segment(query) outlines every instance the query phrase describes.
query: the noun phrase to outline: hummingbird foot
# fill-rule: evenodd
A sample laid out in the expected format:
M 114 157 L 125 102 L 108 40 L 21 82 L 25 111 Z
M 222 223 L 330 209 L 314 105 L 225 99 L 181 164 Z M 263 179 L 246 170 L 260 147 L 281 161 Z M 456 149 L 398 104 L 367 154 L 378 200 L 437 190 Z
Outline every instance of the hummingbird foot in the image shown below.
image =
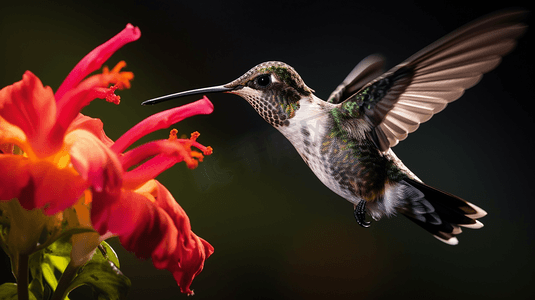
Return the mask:
M 371 223 L 370 221 L 365 221 L 366 215 L 366 201 L 364 200 L 360 200 L 360 202 L 355 206 L 354 215 L 356 220 L 359 225 L 365 228 L 366 228 L 370 227 Z

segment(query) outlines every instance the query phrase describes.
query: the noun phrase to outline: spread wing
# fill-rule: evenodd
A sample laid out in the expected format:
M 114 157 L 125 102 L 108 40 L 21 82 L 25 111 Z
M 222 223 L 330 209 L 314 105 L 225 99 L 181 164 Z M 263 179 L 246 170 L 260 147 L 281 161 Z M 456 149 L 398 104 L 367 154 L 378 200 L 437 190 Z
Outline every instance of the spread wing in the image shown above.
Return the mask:
M 384 58 L 379 55 L 375 54 L 367 57 L 360 62 L 355 67 L 335 90 L 331 94 L 328 99 L 329 103 L 337 104 L 346 99 L 372 80 L 384 73 Z
M 338 105 L 349 124 L 352 118 L 365 118 L 373 126 L 368 134 L 383 152 L 394 146 L 418 128 L 420 123 L 426 122 L 435 114 L 444 109 L 448 103 L 458 99 L 466 89 L 471 87 L 479 81 L 483 74 L 495 68 L 501 62 L 501 57 L 511 51 L 516 44 L 516 40 L 524 33 L 527 27 L 522 21 L 528 12 L 522 11 L 507 11 L 482 18 L 455 31 L 418 52 L 402 63 L 365 85 L 357 92 Z

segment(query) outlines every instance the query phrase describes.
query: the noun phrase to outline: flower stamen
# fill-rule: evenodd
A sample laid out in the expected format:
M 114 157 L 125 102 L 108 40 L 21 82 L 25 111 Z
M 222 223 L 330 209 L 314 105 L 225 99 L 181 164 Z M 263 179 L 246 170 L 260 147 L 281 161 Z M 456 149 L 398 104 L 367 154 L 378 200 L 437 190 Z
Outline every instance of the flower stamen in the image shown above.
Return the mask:
M 119 72 L 122 68 L 126 67 L 126 61 L 121 61 L 110 71 L 107 66 L 103 67 L 103 70 L 101 75 L 102 85 L 106 86 L 110 84 L 114 84 L 118 86 L 119 89 L 130 88 L 130 82 L 134 77 L 133 72 Z
M 107 102 L 109 102 L 113 103 L 117 105 L 120 103 L 120 96 L 117 95 L 116 96 L 114 92 L 120 87 L 118 85 L 114 85 L 110 87 L 106 93 L 106 97 L 105 98 Z
M 167 138 L 171 141 L 177 140 L 177 135 L 178 131 L 177 129 L 173 129 L 170 131 L 169 138 Z

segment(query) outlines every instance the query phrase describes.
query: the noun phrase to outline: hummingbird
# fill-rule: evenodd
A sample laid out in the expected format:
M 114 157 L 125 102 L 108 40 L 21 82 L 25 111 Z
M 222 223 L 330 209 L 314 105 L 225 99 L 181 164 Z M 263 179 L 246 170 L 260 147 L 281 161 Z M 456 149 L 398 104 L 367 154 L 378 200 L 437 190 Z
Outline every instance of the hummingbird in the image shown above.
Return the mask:
M 492 70 L 500 63 L 502 57 L 513 49 L 527 27 L 523 22 L 528 12 L 520 10 L 512 10 L 489 15 L 466 25 L 438 40 L 384 73 L 384 58 L 379 55 L 371 55 L 360 61 L 326 101 L 317 97 L 293 68 L 284 62 L 270 61 L 257 65 L 238 78 L 226 84 L 176 93 L 144 101 L 143 106 L 190 95 L 224 92 L 237 95 L 246 100 L 262 118 L 283 134 L 291 143 L 308 166 L 321 182 L 335 193 L 353 204 L 353 214 L 358 224 L 364 227 L 372 225 L 366 214 L 376 221 L 382 218 L 402 214 L 443 242 L 453 245 L 458 243 L 457 235 L 462 232 L 461 227 L 476 229 L 484 226 L 478 219 L 487 214 L 483 209 L 454 195 L 436 189 L 426 184 L 410 171 L 391 149 L 450 103 L 463 95 L 464 91 L 479 82 L 483 74 Z

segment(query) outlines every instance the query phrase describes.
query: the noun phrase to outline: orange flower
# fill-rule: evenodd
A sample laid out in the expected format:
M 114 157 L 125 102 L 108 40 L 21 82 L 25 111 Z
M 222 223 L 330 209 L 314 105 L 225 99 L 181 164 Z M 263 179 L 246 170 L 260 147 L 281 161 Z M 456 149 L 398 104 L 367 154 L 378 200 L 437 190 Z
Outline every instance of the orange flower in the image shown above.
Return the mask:
M 196 274 L 201 271 L 205 260 L 213 251 L 213 247 L 191 231 L 188 217 L 166 188 L 154 179 L 159 174 L 178 162 L 185 161 L 188 167 L 193 168 L 213 150 L 196 142 L 199 133 L 193 134 L 191 139 L 178 139 L 174 135 L 170 139 L 154 141 L 123 153 L 130 145 L 141 137 L 158 129 L 166 128 L 190 116 L 211 113 L 214 107 L 206 97 L 196 102 L 155 114 L 136 125 L 114 143 L 104 134 L 102 121 L 79 114 L 80 110 L 94 99 L 99 98 L 118 104 L 120 99 L 114 92 L 118 89 L 129 88 L 133 73 L 120 71 L 126 64 L 121 62 L 111 70 L 104 68 L 103 73 L 83 79 L 98 68 L 120 47 L 141 37 L 139 29 L 128 24 L 123 31 L 85 56 L 70 73 L 54 95 L 50 87 L 44 87 L 39 79 L 27 70 L 22 80 L 0 90 L 0 201 L 16 198 L 26 210 L 41 209 L 48 215 L 53 215 L 77 204 L 87 209 L 77 209 L 81 225 L 92 226 L 99 234 L 95 245 L 73 245 L 72 259 L 79 263 L 86 261 L 101 239 L 114 235 L 118 236 L 125 247 L 140 257 L 152 257 L 156 268 L 171 270 L 183 293 L 192 294 L 190 284 Z M 84 238 L 73 236 L 74 242 L 84 242 Z M 16 149 L 22 150 L 20 155 L 14 153 Z

